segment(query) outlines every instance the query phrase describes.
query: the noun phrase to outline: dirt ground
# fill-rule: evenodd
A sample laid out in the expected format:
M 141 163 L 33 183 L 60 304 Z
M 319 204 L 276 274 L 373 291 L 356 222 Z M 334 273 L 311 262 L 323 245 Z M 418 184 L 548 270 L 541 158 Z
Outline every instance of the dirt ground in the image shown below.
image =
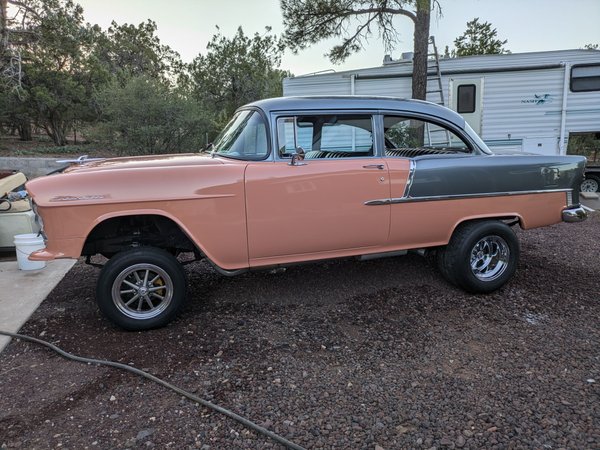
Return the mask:
M 255 272 L 233 278 L 223 278 L 202 262 L 186 266 L 191 285 L 189 302 L 179 319 L 164 329 L 137 333 L 118 330 L 101 317 L 93 300 L 98 270 L 78 263 L 20 331 L 48 340 L 75 354 L 132 364 L 251 419 L 306 448 L 325 449 L 475 448 L 600 449 L 600 216 L 581 224 L 566 224 L 518 233 L 523 249 L 516 278 L 499 292 L 485 296 L 471 296 L 445 283 L 427 259 L 411 256 L 366 262 L 348 261 L 300 266 L 279 273 Z M 113 369 L 70 362 L 43 348 L 14 340 L 0 356 L 0 448 L 67 448 L 71 449 L 150 448 L 253 449 L 280 447 L 240 425 L 139 377 Z

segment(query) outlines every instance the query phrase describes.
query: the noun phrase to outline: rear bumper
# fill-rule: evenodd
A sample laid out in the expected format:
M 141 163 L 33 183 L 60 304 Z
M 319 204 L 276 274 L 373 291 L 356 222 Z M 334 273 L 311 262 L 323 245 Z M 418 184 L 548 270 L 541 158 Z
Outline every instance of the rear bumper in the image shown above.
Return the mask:
M 590 209 L 582 205 L 572 205 L 562 211 L 562 220 L 569 223 L 580 222 L 584 220 L 588 217 L 588 211 L 592 211 Z

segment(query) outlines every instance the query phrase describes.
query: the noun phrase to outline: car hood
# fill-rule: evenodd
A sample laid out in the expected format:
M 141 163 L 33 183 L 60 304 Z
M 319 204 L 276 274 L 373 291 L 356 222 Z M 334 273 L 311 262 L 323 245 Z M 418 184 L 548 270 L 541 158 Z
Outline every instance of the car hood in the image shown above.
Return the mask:
M 41 207 L 48 206 L 100 204 L 159 202 L 179 200 L 183 198 L 194 199 L 212 197 L 217 190 L 221 195 L 220 186 L 232 186 L 241 183 L 247 162 L 196 154 L 169 155 L 117 158 L 76 163 L 67 168 L 63 172 L 30 180 L 26 185 L 27 190 L 36 204 Z
M 84 172 L 110 170 L 131 169 L 188 166 L 207 165 L 219 165 L 224 163 L 223 159 L 213 158 L 207 155 L 203 155 L 195 153 L 187 154 L 160 155 L 148 156 L 126 157 L 104 159 L 100 160 L 93 160 L 79 164 L 73 164 L 63 171 L 63 173 Z

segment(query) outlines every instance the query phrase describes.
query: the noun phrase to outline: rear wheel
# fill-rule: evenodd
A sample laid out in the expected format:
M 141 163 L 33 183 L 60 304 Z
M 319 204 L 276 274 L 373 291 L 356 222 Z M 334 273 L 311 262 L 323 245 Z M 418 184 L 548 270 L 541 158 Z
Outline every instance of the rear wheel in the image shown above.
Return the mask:
M 184 303 L 187 283 L 184 270 L 175 257 L 160 248 L 142 247 L 119 253 L 112 257 L 103 268 L 97 284 L 96 299 L 99 307 L 103 314 L 117 325 L 128 330 L 144 330 L 163 326 L 173 320 Z
M 450 282 L 471 293 L 488 293 L 497 290 L 509 281 L 515 273 L 520 251 L 518 241 L 514 233 L 507 224 L 497 221 L 469 222 L 458 227 L 447 246 L 438 252 L 438 265 L 443 276 Z

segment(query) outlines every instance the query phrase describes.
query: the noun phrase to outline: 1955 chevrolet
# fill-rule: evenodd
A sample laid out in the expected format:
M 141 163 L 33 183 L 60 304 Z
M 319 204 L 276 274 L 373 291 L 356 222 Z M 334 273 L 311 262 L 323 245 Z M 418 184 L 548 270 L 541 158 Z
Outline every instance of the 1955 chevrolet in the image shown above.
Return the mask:
M 250 270 L 332 258 L 396 256 L 411 250 L 436 252 L 441 274 L 451 283 L 471 293 L 489 293 L 501 287 L 515 274 L 520 246 L 511 226 L 527 229 L 559 223 L 583 221 L 588 213 L 578 202 L 578 187 L 584 178 L 584 157 L 492 153 L 458 113 L 428 102 L 378 97 L 299 97 L 262 100 L 240 108 L 213 145 L 210 154 L 186 154 L 87 161 L 82 158 L 61 173 L 32 180 L 27 185 L 46 240 L 46 248 L 29 256 L 34 261 L 102 254 L 109 260 L 103 267 L 97 285 L 98 308 L 117 325 L 131 331 L 163 326 L 174 318 L 186 298 L 186 276 L 177 256 L 183 252 L 193 252 L 197 258 L 207 258 L 221 274 L 234 275 Z

